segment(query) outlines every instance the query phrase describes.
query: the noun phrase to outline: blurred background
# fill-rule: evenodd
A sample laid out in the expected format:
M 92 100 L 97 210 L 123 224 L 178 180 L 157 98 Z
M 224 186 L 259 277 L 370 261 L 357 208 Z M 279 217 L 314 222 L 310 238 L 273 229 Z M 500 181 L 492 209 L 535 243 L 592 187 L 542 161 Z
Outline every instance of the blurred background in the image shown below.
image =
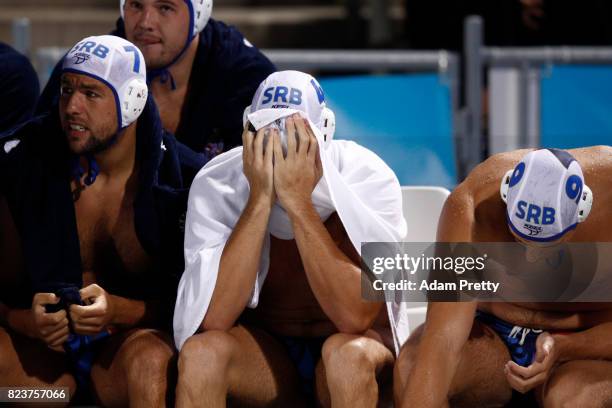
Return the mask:
M 538 146 L 567 148 L 612 143 L 612 1 L 599 0 L 393 0 L 215 0 L 212 17 L 235 26 L 255 45 L 260 48 L 282 69 L 301 69 L 319 77 L 328 100 L 337 117 L 337 138 L 353 139 L 374 150 L 391 165 L 403 185 L 435 185 L 452 188 L 477 164 L 492 154 L 517 148 Z M 85 36 L 107 33 L 112 30 L 119 15 L 119 0 L 0 0 L 0 41 L 9 44 L 29 57 L 39 76 L 42 89 L 50 72 L 67 48 Z

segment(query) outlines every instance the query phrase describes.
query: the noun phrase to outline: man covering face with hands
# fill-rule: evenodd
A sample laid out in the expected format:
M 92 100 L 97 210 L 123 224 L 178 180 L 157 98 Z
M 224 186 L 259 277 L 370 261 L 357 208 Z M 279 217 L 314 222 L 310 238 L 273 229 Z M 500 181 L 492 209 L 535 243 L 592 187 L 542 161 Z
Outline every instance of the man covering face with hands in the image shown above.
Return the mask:
M 404 236 L 406 227 L 402 214 L 400 186 L 393 172 L 372 152 L 352 142 L 332 140 L 335 124 L 334 115 L 326 106 L 323 91 L 314 77 L 297 71 L 285 71 L 270 75 L 259 87 L 244 115 L 244 145 L 212 159 L 197 175 L 190 191 L 185 240 L 186 269 L 180 284 L 174 318 L 175 342 L 180 350 L 177 404 L 183 406 L 195 405 L 224 406 L 227 399 L 259 405 L 272 403 L 297 404 L 315 400 L 324 405 L 354 406 L 375 404 L 388 382 L 395 352 L 406 336 L 404 309 L 399 304 L 365 301 L 361 296 L 360 250 L 362 241 L 398 241 Z

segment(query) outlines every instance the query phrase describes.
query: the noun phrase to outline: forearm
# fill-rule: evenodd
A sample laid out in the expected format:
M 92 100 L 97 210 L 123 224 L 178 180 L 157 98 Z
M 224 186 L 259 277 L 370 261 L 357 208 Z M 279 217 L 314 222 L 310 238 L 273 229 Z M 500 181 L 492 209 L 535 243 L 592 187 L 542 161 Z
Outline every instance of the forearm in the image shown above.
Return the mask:
M 136 300 L 113 295 L 111 293 L 110 297 L 113 305 L 113 317 L 110 324 L 114 326 L 118 326 L 124 328 L 129 328 L 143 326 L 155 326 L 160 322 L 161 312 L 161 302 Z
M 470 336 L 477 304 L 473 302 L 452 303 L 448 302 L 430 302 L 423 332 L 420 338 L 416 357 L 408 375 L 408 381 L 402 397 L 402 407 L 433 407 L 438 408 L 446 405 L 453 380 L 457 374 L 457 370 L 463 349 Z
M 568 334 L 553 334 L 554 339 L 559 351 L 559 361 L 586 360 L 596 360 L 601 359 L 608 360 L 612 360 L 612 322 L 595 326 L 585 331 Z
M 295 208 L 288 211 L 291 219 L 296 241 L 310 286 L 320 305 L 325 313 L 341 332 L 354 333 L 361 333 L 368 329 L 376 318 L 382 306 L 382 302 L 373 302 L 365 301 L 361 295 L 361 272 L 359 267 L 338 247 L 321 221 L 319 216 L 310 202 L 299 208 Z
M 212 298 L 206 315 L 202 323 L 201 330 L 227 330 L 233 325 L 246 306 L 251 295 L 259 267 L 263 245 L 267 231 L 270 209 L 269 201 L 250 199 L 225 246 L 220 261 L 217 279 Z
M 31 325 L 33 317 L 30 309 L 11 309 L 0 302 L 0 326 L 6 327 L 20 334 L 30 337 L 35 337 Z
M 417 356 L 402 397 L 401 408 L 422 407 L 440 408 L 447 404 L 450 387 L 459 361 L 461 349 L 457 347 L 441 335 L 431 336 L 424 334 L 421 340 Z

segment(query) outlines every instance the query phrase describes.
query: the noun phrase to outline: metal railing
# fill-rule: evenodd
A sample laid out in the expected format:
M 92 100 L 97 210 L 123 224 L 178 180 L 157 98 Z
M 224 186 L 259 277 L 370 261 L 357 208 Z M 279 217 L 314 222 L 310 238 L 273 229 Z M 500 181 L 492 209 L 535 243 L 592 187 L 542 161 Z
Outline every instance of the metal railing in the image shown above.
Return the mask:
M 483 22 L 480 16 L 469 16 L 464 23 L 465 65 L 463 77 L 465 104 L 460 106 L 459 56 L 447 51 L 361 51 L 339 50 L 263 50 L 280 69 L 298 69 L 308 71 L 355 71 L 382 72 L 393 71 L 412 72 L 416 71 L 437 72 L 447 81 L 451 91 L 455 145 L 459 178 L 462 178 L 486 157 L 482 99 L 485 73 L 491 74 L 503 67 L 514 71 L 515 89 L 509 90 L 515 94 L 516 110 L 507 120 L 513 127 L 514 147 L 538 146 L 540 137 L 539 76 L 540 67 L 557 63 L 570 64 L 612 64 L 612 48 L 598 47 L 489 47 L 484 45 Z M 66 50 L 62 48 L 39 48 L 32 56 L 42 84 L 46 82 L 48 74 Z M 30 56 L 30 27 L 28 19 L 18 19 L 13 24 L 14 48 Z M 508 134 L 497 135 L 495 129 L 496 112 L 492 112 L 489 130 L 493 130 L 491 145 Z M 509 91 L 508 86 L 501 91 Z
M 470 146 L 478 146 L 479 151 L 484 151 L 482 118 L 483 114 L 482 99 L 485 72 L 490 74 L 494 69 L 506 68 L 514 70 L 517 78 L 516 101 L 517 106 L 516 117 L 516 134 L 498 134 L 493 130 L 489 140 L 491 146 L 496 144 L 495 138 L 516 137 L 514 148 L 539 146 L 540 140 L 540 71 L 542 66 L 549 66 L 553 64 L 581 64 L 612 65 L 612 47 L 573 47 L 566 46 L 544 47 L 490 47 L 484 45 L 483 28 L 483 19 L 478 16 L 471 16 L 466 19 L 464 31 L 466 71 L 464 77 L 465 82 L 466 104 L 463 113 L 466 119 L 466 138 Z M 470 163 L 470 167 L 478 163 Z M 490 130 L 495 127 L 493 122 Z M 489 112 L 494 116 L 496 112 Z M 508 144 L 497 143 L 504 146 Z

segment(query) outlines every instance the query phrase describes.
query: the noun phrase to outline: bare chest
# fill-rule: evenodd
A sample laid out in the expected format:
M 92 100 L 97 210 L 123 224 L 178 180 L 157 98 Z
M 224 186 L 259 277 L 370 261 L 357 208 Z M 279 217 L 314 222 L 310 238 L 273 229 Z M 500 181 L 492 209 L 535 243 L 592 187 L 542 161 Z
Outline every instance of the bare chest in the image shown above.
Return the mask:
M 137 274 L 150 266 L 151 260 L 142 247 L 136 235 L 133 205 L 133 196 L 122 189 L 105 189 L 96 191 L 84 191 L 75 203 L 75 209 L 84 279 L 84 285 L 94 282 L 102 283 L 111 280 L 115 280 L 118 271 Z
M 323 318 L 324 315 L 308 282 L 307 276 L 295 240 L 280 240 L 271 236 L 270 263 L 266 280 L 263 286 L 258 309 L 262 312 L 268 314 L 282 316 L 290 319 L 307 320 Z
M 248 313 L 251 318 L 256 318 L 257 322 L 276 332 L 293 336 L 326 336 L 335 330 L 333 325 L 320 306 L 310 286 L 298 247 L 294 240 L 281 240 L 271 236 L 270 261 L 268 273 L 261 293 L 258 307 Z M 327 221 L 325 225 L 335 243 L 342 249 L 343 241 L 346 237 L 338 217 L 334 214 Z

